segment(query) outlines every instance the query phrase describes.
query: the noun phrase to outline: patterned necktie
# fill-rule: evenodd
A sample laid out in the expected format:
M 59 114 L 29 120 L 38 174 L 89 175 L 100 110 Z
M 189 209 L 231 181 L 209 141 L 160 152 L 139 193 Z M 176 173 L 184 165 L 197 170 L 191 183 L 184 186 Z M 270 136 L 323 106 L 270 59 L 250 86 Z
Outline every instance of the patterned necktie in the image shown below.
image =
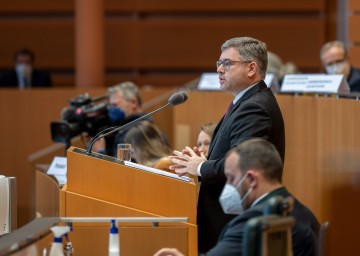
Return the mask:
M 226 112 L 225 113 L 224 117 L 226 117 L 231 111 L 234 105 L 232 101 L 231 102 Z

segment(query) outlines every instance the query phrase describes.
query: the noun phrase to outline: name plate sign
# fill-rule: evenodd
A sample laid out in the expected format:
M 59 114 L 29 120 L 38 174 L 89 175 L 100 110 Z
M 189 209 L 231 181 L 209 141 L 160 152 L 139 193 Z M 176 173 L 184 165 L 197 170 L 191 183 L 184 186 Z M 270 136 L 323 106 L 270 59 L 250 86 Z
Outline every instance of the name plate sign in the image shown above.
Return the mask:
M 220 74 L 213 72 L 209 72 L 211 73 L 202 73 L 200 80 L 198 84 L 198 89 L 201 90 L 220 90 L 219 75 Z
M 350 92 L 349 86 L 348 86 L 347 82 L 342 74 L 327 75 L 325 74 L 289 74 L 285 76 L 281 88 L 281 92 L 294 92 L 317 93 L 335 93 L 333 94 L 341 93 L 346 94 Z

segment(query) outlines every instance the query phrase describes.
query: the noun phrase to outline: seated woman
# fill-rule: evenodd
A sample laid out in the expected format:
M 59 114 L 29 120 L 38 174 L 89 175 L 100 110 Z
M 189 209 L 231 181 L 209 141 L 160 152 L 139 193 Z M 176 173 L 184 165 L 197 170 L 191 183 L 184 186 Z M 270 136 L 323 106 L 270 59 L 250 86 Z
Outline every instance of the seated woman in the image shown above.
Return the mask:
M 168 157 L 172 152 L 170 147 L 165 136 L 156 125 L 153 124 L 148 121 L 141 121 L 130 129 L 126 134 L 124 140 L 125 143 L 130 143 L 132 146 L 132 158 L 138 163 L 147 166 L 167 171 L 172 172 L 168 167 L 173 164 Z
M 205 157 L 208 157 L 208 153 L 209 147 L 213 133 L 217 124 L 215 123 L 209 123 L 201 126 L 197 141 L 197 147 L 200 152 L 204 153 Z

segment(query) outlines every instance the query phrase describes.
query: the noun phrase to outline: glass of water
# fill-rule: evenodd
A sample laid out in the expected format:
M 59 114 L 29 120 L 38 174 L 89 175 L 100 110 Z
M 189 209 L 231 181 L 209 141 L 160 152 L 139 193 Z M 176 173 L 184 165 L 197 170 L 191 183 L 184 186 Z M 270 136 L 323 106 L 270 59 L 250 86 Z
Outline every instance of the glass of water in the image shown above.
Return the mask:
M 117 151 L 117 158 L 122 161 L 131 161 L 131 144 L 118 144 Z

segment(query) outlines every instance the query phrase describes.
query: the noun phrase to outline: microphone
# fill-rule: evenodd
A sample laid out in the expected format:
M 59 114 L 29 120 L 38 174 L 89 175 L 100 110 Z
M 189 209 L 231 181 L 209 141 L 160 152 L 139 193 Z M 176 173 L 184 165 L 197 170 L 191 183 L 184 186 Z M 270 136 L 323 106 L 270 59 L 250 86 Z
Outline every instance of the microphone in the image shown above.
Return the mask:
M 87 148 L 87 154 L 91 156 L 92 150 L 91 152 L 94 143 L 101 138 L 105 137 L 118 131 L 123 130 L 130 127 L 139 121 L 163 109 L 169 106 L 169 105 L 174 106 L 179 105 L 185 102 L 188 98 L 188 96 L 186 92 L 183 91 L 172 94 L 169 98 L 167 104 L 157 109 L 138 118 L 124 125 L 117 127 L 118 126 L 112 127 L 110 127 L 102 131 L 95 135 L 93 139 L 90 142 L 88 147 Z
M 188 99 L 188 95 L 184 92 L 183 91 L 181 92 L 175 93 L 172 95 L 170 97 L 168 101 L 169 104 L 173 106 L 175 106 L 183 103 Z

